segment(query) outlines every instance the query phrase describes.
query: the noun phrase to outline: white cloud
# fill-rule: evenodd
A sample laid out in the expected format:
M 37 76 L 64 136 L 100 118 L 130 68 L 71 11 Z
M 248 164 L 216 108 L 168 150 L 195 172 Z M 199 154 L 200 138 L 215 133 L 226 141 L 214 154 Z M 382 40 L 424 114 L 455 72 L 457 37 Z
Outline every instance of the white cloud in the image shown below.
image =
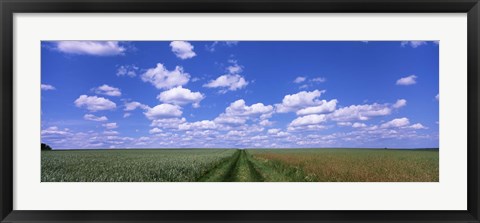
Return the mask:
M 311 79 L 312 82 L 317 82 L 321 83 L 326 82 L 326 78 L 322 77 L 319 77 Z
M 239 65 L 237 60 L 231 59 L 228 62 L 232 64 L 226 68 L 228 74 L 223 75 L 214 80 L 212 80 L 206 84 L 202 85 L 205 87 L 210 88 L 224 88 L 219 91 L 221 93 L 225 93 L 229 91 L 235 91 L 239 89 L 241 89 L 247 86 L 248 84 L 244 77 L 239 74 L 243 71 L 243 66 Z
M 102 134 L 110 136 L 118 135 L 120 133 L 117 131 L 111 130 L 107 130 L 102 132 L 104 133 Z M 109 138 L 112 139 L 117 139 L 115 138 Z
M 216 123 L 214 121 L 206 120 L 201 120 L 203 121 L 199 121 L 190 123 L 184 123 L 179 125 L 179 129 L 182 130 L 201 130 L 212 129 L 216 129 L 217 127 Z
M 155 134 L 163 132 L 161 129 L 154 127 L 156 128 L 154 128 L 150 130 L 149 131 L 150 134 Z
M 94 121 L 102 122 L 103 121 L 108 121 L 108 118 L 105 116 L 103 116 L 99 117 L 92 114 L 85 114 L 84 117 L 85 120 Z
M 137 66 L 133 65 L 121 65 L 117 70 L 116 76 L 124 76 L 135 77 L 137 75 L 137 71 L 140 69 Z
M 210 52 L 214 52 L 216 49 L 217 45 L 223 45 L 229 47 L 235 46 L 238 45 L 238 41 L 225 41 L 221 42 L 217 41 L 214 41 L 213 43 L 209 45 L 205 45 L 206 50 Z
M 379 104 L 373 103 L 375 104 L 353 105 L 335 110 L 333 113 L 329 114 L 329 118 L 335 121 L 343 122 L 347 121 L 358 120 L 363 120 L 361 121 L 367 120 L 372 117 L 390 115 L 392 110 L 387 104 Z
M 273 106 L 269 105 L 265 105 L 262 103 L 257 103 L 250 106 L 246 105 L 244 100 L 240 99 L 230 104 L 230 106 L 226 108 L 226 115 L 237 116 L 248 116 L 266 114 L 271 113 L 273 110 Z
M 170 47 L 171 47 L 173 53 L 179 58 L 183 60 L 191 58 L 192 58 L 197 55 L 196 54 L 193 50 L 194 48 L 195 47 L 188 42 L 184 41 L 174 41 L 170 43 Z
M 401 44 L 402 47 L 409 46 L 413 48 L 416 48 L 423 45 L 425 45 L 428 43 L 425 41 L 402 41 Z
M 414 124 L 410 126 L 409 127 L 413 129 L 426 129 L 428 128 L 424 126 L 420 123 L 415 123 L 417 124 Z
M 173 87 L 185 85 L 189 81 L 190 75 L 184 72 L 182 67 L 176 66 L 175 70 L 170 71 L 165 68 L 163 64 L 157 63 L 157 67 L 148 69 L 141 77 L 144 82 L 149 82 L 153 85 L 158 89 L 169 89 Z
M 173 129 L 177 129 L 179 125 L 186 122 L 186 119 L 184 118 L 161 118 L 153 120 L 150 126 L 155 127 Z
M 276 112 L 280 113 L 284 113 L 296 111 L 300 109 L 312 106 L 318 105 L 322 102 L 317 98 L 319 97 L 325 92 L 324 90 L 320 91 L 319 90 L 315 90 L 310 92 L 304 91 L 299 92 L 295 94 L 290 95 L 286 95 L 283 99 L 281 104 L 276 104 Z
M 274 128 L 275 129 L 270 129 L 267 131 L 269 135 L 270 134 L 276 134 L 282 130 L 278 129 Z
M 228 62 L 232 64 L 233 65 L 228 66 L 226 69 L 229 74 L 241 74 L 239 73 L 243 72 L 243 66 L 239 65 L 237 60 L 232 59 L 231 58 Z
M 273 122 L 270 121 L 266 119 L 261 121 L 258 123 L 262 126 L 269 126 L 273 125 Z
M 401 78 L 396 81 L 396 85 L 411 85 L 416 84 L 416 82 L 417 76 L 415 75 L 411 75 L 406 77 Z
M 333 112 L 336 108 L 337 101 L 338 100 L 334 99 L 327 102 L 326 100 L 322 100 L 320 101 L 318 106 L 308 107 L 297 111 L 296 114 L 300 116 L 304 115 L 315 114 L 328 113 Z
M 308 78 L 300 76 L 296 78 L 293 82 L 295 83 L 299 83 L 303 82 Z
M 396 101 L 396 103 L 391 107 L 396 108 L 400 108 L 406 106 L 407 102 L 405 99 L 400 99 Z
M 183 86 L 178 86 L 178 87 L 165 91 L 159 94 L 157 97 L 161 102 L 179 105 L 183 105 L 191 103 L 196 108 L 200 106 L 200 101 L 204 99 L 205 97 L 204 95 L 199 92 L 192 92 L 191 90 L 181 87 Z
M 352 126 L 352 123 L 350 122 L 337 122 L 337 125 L 340 126 Z
M 232 130 L 228 132 L 227 135 L 228 136 L 238 137 L 242 137 L 246 136 L 246 133 L 242 131 L 234 130 Z
M 42 137 L 45 136 L 51 136 L 58 135 L 63 136 L 73 134 L 71 133 L 70 133 L 68 129 L 61 130 L 56 126 L 51 126 L 46 129 L 42 130 L 41 133 Z
M 130 114 L 132 113 L 124 113 L 123 117 L 126 118 L 132 115 Z
M 208 45 L 209 44 L 205 45 L 205 49 L 210 52 L 214 52 L 216 49 L 217 44 L 219 43 L 218 41 L 214 41 L 212 44 Z
M 96 94 L 100 94 L 110 96 L 121 96 L 121 92 L 119 88 L 116 88 L 105 84 L 103 85 L 98 87 L 94 89 L 94 90 Z
M 438 93 L 435 97 L 436 100 L 439 101 L 439 95 Z
M 82 108 L 83 107 L 93 112 L 97 111 L 106 110 L 112 110 L 116 108 L 116 104 L 113 102 L 105 98 L 101 97 L 93 96 L 82 95 L 77 99 L 76 99 L 74 103 L 78 107 Z
M 383 128 L 396 128 L 408 126 L 410 123 L 408 119 L 408 118 L 403 117 L 405 118 L 400 118 L 394 119 L 381 125 L 380 127 Z
M 107 124 L 102 124 L 102 126 L 108 129 L 113 129 L 118 128 L 118 127 L 117 123 L 105 123 Z
M 235 64 L 230 66 L 229 66 L 226 68 L 229 73 L 233 74 L 237 74 L 242 72 L 243 70 L 242 66 L 238 65 L 239 64 Z
M 247 119 L 246 117 L 230 116 L 224 115 L 226 114 L 220 114 L 216 119 L 215 117 L 214 122 L 219 124 L 236 125 L 241 125 L 245 123 Z
M 41 84 L 41 90 L 55 90 L 56 88 L 54 86 L 46 84 Z
M 304 117 L 299 117 L 295 119 L 291 122 L 289 126 L 295 127 L 296 126 L 314 125 L 322 123 L 326 121 L 326 115 L 322 114 L 318 115 L 319 114 L 311 114 L 313 115 L 302 116 Z
M 119 42 L 115 41 L 57 41 L 56 44 L 56 49 L 63 53 L 81 55 L 109 56 L 119 55 L 123 55 L 126 50 L 125 47 L 119 45 Z
M 248 85 L 248 82 L 241 75 L 235 74 L 228 74 L 220 76 L 216 79 L 212 80 L 208 83 L 203 85 L 204 87 L 211 88 L 225 88 L 220 91 L 221 93 L 225 93 L 228 91 L 235 91 L 239 89 L 241 89 Z
M 363 128 L 367 126 L 367 125 L 363 123 L 362 123 L 357 122 L 353 123 L 352 127 L 355 128 Z
M 178 117 L 182 115 L 181 107 L 177 106 L 178 105 L 165 104 L 161 104 L 151 108 L 147 109 L 146 113 L 145 111 L 144 113 L 147 118 L 151 120 L 168 117 Z
M 138 102 L 134 101 L 132 102 L 125 103 L 125 107 L 124 111 L 132 111 L 138 108 L 140 108 L 146 110 L 150 108 L 148 106 Z

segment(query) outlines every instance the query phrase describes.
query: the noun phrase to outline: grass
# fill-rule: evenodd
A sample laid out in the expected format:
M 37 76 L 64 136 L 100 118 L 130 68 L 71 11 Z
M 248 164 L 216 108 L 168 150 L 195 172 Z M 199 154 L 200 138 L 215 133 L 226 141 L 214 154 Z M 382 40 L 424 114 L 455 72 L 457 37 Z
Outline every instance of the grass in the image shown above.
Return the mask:
M 303 173 L 305 181 L 336 182 L 439 182 L 439 152 L 434 150 L 389 150 L 367 149 L 292 149 L 280 150 L 266 149 L 264 150 L 251 150 L 250 152 L 254 159 L 261 161 L 270 166 L 279 166 L 278 169 L 297 169 Z
M 210 170 L 231 157 L 236 151 L 227 149 L 223 150 L 219 149 L 191 149 L 189 150 L 109 150 L 53 151 L 42 151 L 42 172 L 41 176 L 42 182 L 187 182 L 196 181 L 204 175 Z
M 100 150 L 52 151 L 42 151 L 42 182 L 192 182 L 196 181 L 213 182 L 303 182 L 308 181 L 325 182 L 437 182 L 439 178 L 438 150 L 390 150 L 356 149 L 257 149 L 245 150 L 223 149 L 189 149 L 169 150 L 159 149 L 157 150 Z

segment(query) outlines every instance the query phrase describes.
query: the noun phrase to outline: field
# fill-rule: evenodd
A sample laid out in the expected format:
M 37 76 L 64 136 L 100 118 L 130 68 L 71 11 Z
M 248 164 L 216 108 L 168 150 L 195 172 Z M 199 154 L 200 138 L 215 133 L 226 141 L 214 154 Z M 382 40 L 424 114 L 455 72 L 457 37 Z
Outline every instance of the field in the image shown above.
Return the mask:
M 439 182 L 439 150 L 399 150 L 367 149 L 250 149 L 244 150 L 226 149 L 155 149 L 153 150 L 85 150 L 63 151 L 42 151 L 42 169 L 41 178 L 42 182 L 194 182 L 198 181 L 213 182 Z

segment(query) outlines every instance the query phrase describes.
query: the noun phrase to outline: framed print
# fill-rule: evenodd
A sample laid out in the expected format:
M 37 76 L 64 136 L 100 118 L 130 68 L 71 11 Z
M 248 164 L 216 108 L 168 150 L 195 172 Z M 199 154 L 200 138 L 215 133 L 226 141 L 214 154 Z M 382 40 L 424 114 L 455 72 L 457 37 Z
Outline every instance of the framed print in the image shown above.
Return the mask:
M 1 117 L 1 222 L 115 222 L 119 221 L 136 222 L 351 222 L 388 221 L 417 222 L 422 221 L 479 222 L 478 151 L 478 51 L 478 1 L 351 1 L 228 1 L 71 1 L 2 1 Z

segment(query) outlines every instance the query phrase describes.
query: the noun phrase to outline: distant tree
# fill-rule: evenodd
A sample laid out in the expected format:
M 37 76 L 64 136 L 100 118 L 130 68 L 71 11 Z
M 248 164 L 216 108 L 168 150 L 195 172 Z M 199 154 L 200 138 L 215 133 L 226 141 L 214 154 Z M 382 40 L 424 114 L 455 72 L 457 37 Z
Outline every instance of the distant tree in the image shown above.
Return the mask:
M 41 143 L 41 149 L 42 151 L 47 150 L 52 150 L 52 148 L 48 145 L 44 143 Z

